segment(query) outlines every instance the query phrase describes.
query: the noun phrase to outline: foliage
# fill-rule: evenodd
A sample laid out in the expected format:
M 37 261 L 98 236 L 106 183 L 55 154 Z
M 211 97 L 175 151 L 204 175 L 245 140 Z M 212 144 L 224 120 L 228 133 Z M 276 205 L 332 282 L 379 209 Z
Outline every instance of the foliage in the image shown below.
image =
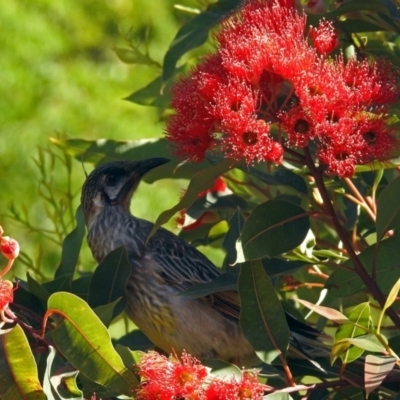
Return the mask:
M 40 152 L 38 166 L 43 177 L 41 191 L 47 213 L 60 223 L 43 232 L 61 248 L 56 272 L 39 260 L 36 264 L 23 253 L 20 257 L 26 265 L 35 264 L 26 278 L 15 284 L 12 304 L 9 281 L 0 281 L 7 290 L 7 301 L 1 302 L 0 391 L 2 400 L 25 398 L 36 399 L 131 398 L 138 392 L 143 398 L 146 388 L 136 367 L 140 362 L 140 350 L 148 350 L 152 346 L 137 330 L 114 337 L 112 327 L 121 321 L 126 296 L 125 286 L 130 273 L 130 266 L 124 248 L 116 248 L 93 270 L 87 266 L 90 255 L 81 250 L 85 231 L 81 208 L 73 212 L 77 194 L 69 185 L 73 164 L 84 160 L 95 165 L 111 160 L 167 157 L 172 160 L 162 168 L 147 174 L 143 179 L 155 188 L 161 179 L 190 181 L 181 199 L 161 213 L 155 223 L 155 229 L 169 221 L 180 211 L 181 236 L 195 245 L 206 245 L 224 250 L 223 273 L 215 281 L 192 287 L 184 296 L 199 297 L 223 290 L 239 290 L 242 306 L 239 323 L 259 358 L 258 379 L 266 384 L 264 398 L 316 398 L 323 399 L 358 398 L 394 398 L 399 390 L 400 344 L 399 292 L 400 288 L 399 209 L 400 181 L 398 151 L 374 164 L 360 157 L 354 173 L 333 168 L 327 171 L 317 165 L 312 143 L 295 151 L 285 148 L 284 162 L 280 165 L 264 162 L 246 162 L 236 156 L 234 161 L 217 152 L 207 152 L 201 163 L 183 161 L 170 151 L 170 145 L 165 138 L 123 141 L 56 138 L 49 153 Z M 324 18 L 335 25 L 345 58 L 364 59 L 384 55 L 395 65 L 399 66 L 399 19 L 391 0 L 349 1 L 326 7 L 321 1 L 307 3 L 308 23 L 316 27 Z M 128 45 L 116 51 L 122 60 L 148 68 L 156 75 L 152 82 L 130 94 L 127 99 L 135 104 L 157 107 L 161 116 L 169 114 L 170 90 L 174 77 L 194 64 L 186 53 L 205 43 L 217 24 L 240 3 L 220 0 L 201 9 L 179 29 L 166 54 L 161 69 L 159 62 L 138 48 L 132 37 L 128 36 Z M 291 321 L 286 319 L 284 311 L 324 332 L 324 344 L 314 340 L 299 344 L 303 357 L 292 357 L 294 338 L 290 335 Z M 54 167 L 57 158 L 66 168 L 67 183 L 62 202 L 58 202 L 49 170 Z M 224 374 L 229 382 L 237 371 L 237 366 L 211 361 L 212 374 Z M 398 101 L 383 110 L 396 135 Z M 13 217 L 33 229 L 35 225 L 17 209 L 13 209 Z M 377 111 L 369 105 L 363 114 Z

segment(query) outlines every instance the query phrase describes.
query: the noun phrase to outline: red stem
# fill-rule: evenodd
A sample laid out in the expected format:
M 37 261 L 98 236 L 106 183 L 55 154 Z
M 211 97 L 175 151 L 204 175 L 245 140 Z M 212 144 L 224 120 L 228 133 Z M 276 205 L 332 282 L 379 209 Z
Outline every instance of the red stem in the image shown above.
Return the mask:
M 316 167 L 308 150 L 305 150 L 305 163 L 314 178 L 319 191 L 324 203 L 323 206 L 325 210 L 332 218 L 332 222 L 335 229 L 346 250 L 348 255 L 352 262 L 355 270 L 369 290 L 374 298 L 375 298 L 383 309 L 386 299 L 376 283 L 370 276 L 359 259 L 345 230 L 339 221 L 337 213 L 332 204 L 330 196 L 324 182 L 323 173 Z M 398 329 L 400 329 L 400 317 L 391 306 L 386 312 Z

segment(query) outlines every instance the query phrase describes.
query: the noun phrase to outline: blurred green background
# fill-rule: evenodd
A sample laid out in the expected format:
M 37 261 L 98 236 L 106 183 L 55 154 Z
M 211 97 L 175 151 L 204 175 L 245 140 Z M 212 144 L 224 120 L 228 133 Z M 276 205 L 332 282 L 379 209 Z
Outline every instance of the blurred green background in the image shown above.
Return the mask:
M 95 1 L 85 0 L 80 2 L 43 0 L 10 0 L 2 4 L 0 16 L 1 35 L 0 80 L 0 152 L 1 184 L 0 222 L 6 234 L 17 239 L 27 257 L 17 260 L 14 271 L 17 277 L 25 279 L 27 266 L 31 261 L 43 274 L 42 279 L 57 268 L 60 255 L 60 247 L 36 232 L 36 228 L 52 230 L 58 218 L 57 211 L 53 216 L 42 196 L 50 190 L 57 210 L 63 210 L 63 203 L 70 201 L 64 193 L 68 184 L 67 171 L 63 162 L 56 160 L 63 155 L 48 139 L 52 137 L 68 137 L 92 140 L 103 138 L 121 140 L 128 140 L 162 136 L 164 126 L 158 109 L 135 105 L 122 99 L 135 90 L 144 86 L 159 74 L 160 70 L 154 67 L 125 64 L 117 58 L 114 48 L 123 45 L 127 32 L 140 49 L 161 65 L 163 57 L 179 26 L 192 16 L 175 8 L 173 0 L 119 0 Z M 176 203 L 183 183 L 162 181 L 152 185 L 142 185 L 133 205 L 138 215 L 154 221 L 160 212 Z M 74 195 L 73 210 L 79 203 L 80 188 L 85 177 L 82 165 L 74 159 L 71 169 L 71 191 Z M 21 217 L 30 221 L 30 228 L 10 217 L 11 204 Z M 199 6 L 195 1 L 183 1 L 184 6 Z M 72 223 L 71 218 L 64 214 L 64 219 Z M 89 256 L 85 262 L 95 264 Z M 39 168 L 44 165 L 42 175 Z M 88 172 L 92 166 L 86 165 Z M 72 224 L 66 228 L 72 230 Z

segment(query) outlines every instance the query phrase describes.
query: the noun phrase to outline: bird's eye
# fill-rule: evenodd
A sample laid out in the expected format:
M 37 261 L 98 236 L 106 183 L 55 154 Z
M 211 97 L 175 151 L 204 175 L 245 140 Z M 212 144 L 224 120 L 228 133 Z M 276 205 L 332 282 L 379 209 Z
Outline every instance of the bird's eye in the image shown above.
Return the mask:
M 108 186 L 116 186 L 118 182 L 118 176 L 114 174 L 107 174 L 105 178 L 105 184 Z

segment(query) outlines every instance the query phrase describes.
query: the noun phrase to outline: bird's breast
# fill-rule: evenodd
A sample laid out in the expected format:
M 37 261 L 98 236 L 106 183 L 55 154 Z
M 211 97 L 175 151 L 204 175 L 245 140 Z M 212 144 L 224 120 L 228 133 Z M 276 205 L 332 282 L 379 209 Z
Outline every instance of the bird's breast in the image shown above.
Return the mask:
M 90 225 L 88 233 L 88 244 L 96 261 L 101 262 L 105 257 L 109 253 L 117 248 L 124 246 L 130 257 L 140 258 L 143 252 L 144 243 L 141 242 L 136 232 L 137 227 L 134 220 L 131 215 L 118 211 L 117 207 L 110 206 L 99 213 Z

